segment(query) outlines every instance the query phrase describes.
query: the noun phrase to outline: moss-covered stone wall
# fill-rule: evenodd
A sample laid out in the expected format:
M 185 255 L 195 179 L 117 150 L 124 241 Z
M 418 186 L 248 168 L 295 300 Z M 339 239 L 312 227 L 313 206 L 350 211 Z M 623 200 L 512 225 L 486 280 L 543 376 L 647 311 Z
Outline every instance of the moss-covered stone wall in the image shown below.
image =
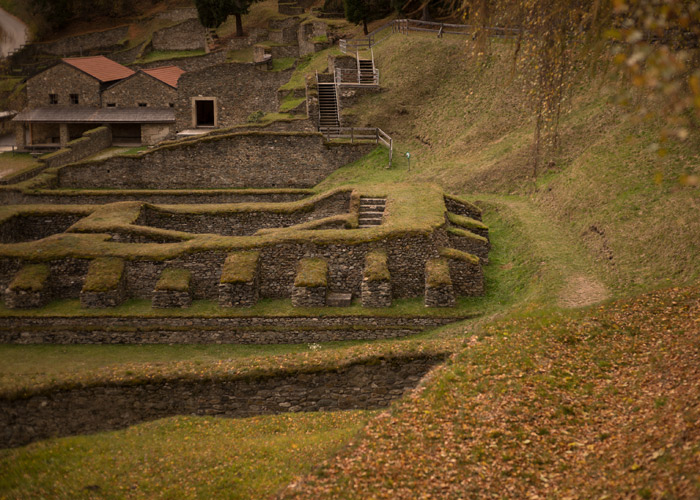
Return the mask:
M 116 156 L 109 159 L 64 166 L 58 173 L 58 185 L 65 188 L 172 189 L 187 188 L 286 187 L 312 187 L 338 168 L 362 157 L 375 148 L 376 144 L 326 144 L 320 134 L 308 133 L 243 133 L 217 136 L 206 139 L 161 147 L 137 156 Z

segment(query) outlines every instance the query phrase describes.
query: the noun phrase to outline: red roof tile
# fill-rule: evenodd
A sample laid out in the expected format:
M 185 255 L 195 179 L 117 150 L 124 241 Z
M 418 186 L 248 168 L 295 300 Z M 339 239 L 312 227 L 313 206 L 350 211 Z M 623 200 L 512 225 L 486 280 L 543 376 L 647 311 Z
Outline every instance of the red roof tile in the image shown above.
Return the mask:
M 109 82 L 123 79 L 132 75 L 134 71 L 122 65 L 103 56 L 95 56 L 92 57 L 63 58 L 62 61 L 86 73 L 103 82 Z
M 172 87 L 177 88 L 177 83 L 179 78 L 185 71 L 176 66 L 163 66 L 165 67 L 160 67 L 148 69 L 143 69 L 142 71 L 159 80 L 171 86 Z

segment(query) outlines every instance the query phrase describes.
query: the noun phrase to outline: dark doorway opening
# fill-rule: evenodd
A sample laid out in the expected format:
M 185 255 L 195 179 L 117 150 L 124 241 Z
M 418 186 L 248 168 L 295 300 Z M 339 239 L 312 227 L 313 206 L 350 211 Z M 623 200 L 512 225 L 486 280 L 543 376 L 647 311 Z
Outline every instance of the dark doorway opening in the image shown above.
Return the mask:
M 215 125 L 214 100 L 199 100 L 195 101 L 196 111 L 196 126 L 209 126 L 213 127 Z

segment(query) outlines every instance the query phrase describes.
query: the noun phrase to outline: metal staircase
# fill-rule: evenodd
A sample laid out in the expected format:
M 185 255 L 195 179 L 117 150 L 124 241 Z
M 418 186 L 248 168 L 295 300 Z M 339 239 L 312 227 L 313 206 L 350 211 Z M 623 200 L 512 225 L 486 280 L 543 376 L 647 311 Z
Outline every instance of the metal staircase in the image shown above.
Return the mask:
M 323 82 L 319 81 L 319 76 L 317 73 L 317 83 L 319 106 L 319 130 L 338 129 L 340 126 L 339 106 L 338 91 L 337 86 L 335 82 Z

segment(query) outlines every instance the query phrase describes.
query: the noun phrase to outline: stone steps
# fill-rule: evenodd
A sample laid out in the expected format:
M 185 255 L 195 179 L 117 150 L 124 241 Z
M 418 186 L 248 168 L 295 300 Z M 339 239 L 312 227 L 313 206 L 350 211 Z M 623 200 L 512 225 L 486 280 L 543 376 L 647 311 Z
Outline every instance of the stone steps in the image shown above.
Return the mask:
M 365 228 L 381 225 L 383 218 L 386 202 L 386 198 L 379 198 L 361 197 L 358 215 L 358 228 Z

